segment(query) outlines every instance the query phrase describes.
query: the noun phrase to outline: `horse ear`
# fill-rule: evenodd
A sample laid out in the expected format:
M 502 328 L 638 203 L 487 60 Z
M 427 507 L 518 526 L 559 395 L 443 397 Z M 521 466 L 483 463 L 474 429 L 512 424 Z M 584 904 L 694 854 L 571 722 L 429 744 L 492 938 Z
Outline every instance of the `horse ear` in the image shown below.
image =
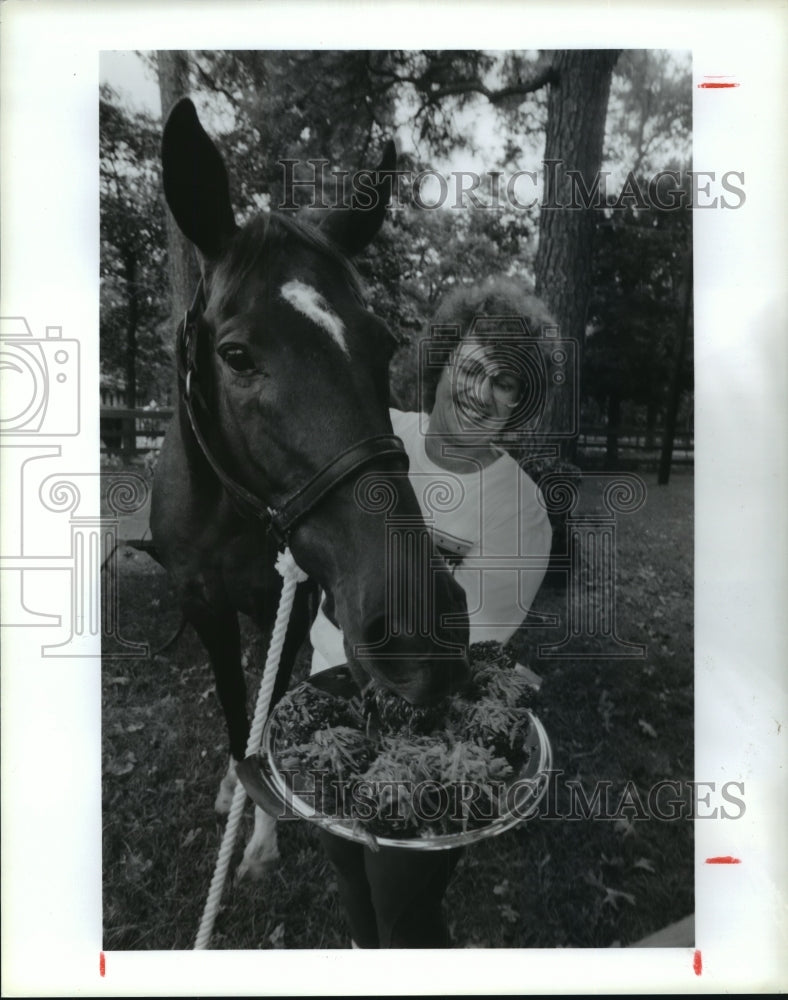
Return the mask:
M 363 250 L 373 239 L 381 227 L 392 192 L 392 175 L 396 168 L 397 154 L 394 142 L 390 140 L 385 144 L 381 162 L 372 174 L 378 181 L 358 192 L 357 198 L 367 197 L 373 202 L 367 209 L 358 205 L 352 208 L 332 210 L 325 218 L 320 227 L 347 255 L 351 256 Z
M 163 185 L 166 199 L 173 216 L 181 231 L 208 260 L 215 260 L 236 228 L 230 197 L 228 176 L 221 154 L 202 127 L 194 105 L 188 97 L 176 102 L 169 115 L 163 133 L 162 146 Z

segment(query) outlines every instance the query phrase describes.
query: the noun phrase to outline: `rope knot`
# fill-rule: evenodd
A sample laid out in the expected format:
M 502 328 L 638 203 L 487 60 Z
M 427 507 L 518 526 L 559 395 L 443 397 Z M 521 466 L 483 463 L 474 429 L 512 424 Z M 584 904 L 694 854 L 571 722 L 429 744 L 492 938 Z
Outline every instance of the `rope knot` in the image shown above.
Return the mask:
M 289 548 L 288 548 L 278 554 L 276 564 L 276 568 L 285 581 L 292 577 L 298 583 L 304 582 L 308 579 L 308 575 L 298 566 Z

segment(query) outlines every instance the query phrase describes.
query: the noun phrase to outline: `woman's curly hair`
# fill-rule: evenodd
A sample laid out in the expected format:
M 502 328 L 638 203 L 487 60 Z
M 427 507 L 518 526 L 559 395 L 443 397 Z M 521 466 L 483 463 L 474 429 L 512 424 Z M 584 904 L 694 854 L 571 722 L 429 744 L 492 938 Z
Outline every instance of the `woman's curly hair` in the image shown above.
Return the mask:
M 555 327 L 555 321 L 542 301 L 533 294 L 522 280 L 506 277 L 496 276 L 478 284 L 456 287 L 444 296 L 434 314 L 427 336 L 432 337 L 436 326 L 442 327 L 441 339 L 446 344 L 445 327 L 457 326 L 456 344 L 467 335 L 474 321 L 491 318 L 518 318 L 523 320 L 530 336 L 538 338 L 544 327 Z M 420 407 L 429 414 L 434 408 L 436 389 L 444 368 L 424 366 L 419 374 Z M 505 333 L 511 341 L 511 328 L 503 324 L 477 323 L 473 336 L 489 342 L 494 348 Z

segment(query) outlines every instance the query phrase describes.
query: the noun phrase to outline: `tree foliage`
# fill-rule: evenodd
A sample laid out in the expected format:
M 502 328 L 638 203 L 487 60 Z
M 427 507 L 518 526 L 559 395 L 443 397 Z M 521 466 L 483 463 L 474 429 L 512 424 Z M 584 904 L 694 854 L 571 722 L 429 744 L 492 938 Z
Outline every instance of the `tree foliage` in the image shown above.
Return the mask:
M 649 172 L 686 159 L 692 118 L 688 58 L 666 52 L 417 50 L 341 51 L 200 51 L 186 53 L 190 92 L 227 162 L 238 221 L 283 201 L 283 160 L 296 160 L 310 176 L 309 160 L 326 161 L 326 171 L 375 168 L 384 139 L 397 133 L 405 142 L 400 167 L 412 173 L 476 153 L 487 156 L 486 171 L 539 170 L 543 157 L 560 158 L 565 169 Z M 447 289 L 494 274 L 515 275 L 542 293 L 565 334 L 589 345 L 585 372 L 587 395 L 600 399 L 612 391 L 638 405 L 651 406 L 670 378 L 670 339 L 664 331 L 671 308 L 663 282 L 671 253 L 682 253 L 690 236 L 669 213 L 603 212 L 599 210 L 557 212 L 502 204 L 498 209 L 419 209 L 407 180 L 386 228 L 358 262 L 376 310 L 404 341 L 392 368 L 395 392 L 409 405 L 415 405 L 415 343 Z M 171 333 L 167 307 L 165 218 L 159 187 L 158 147 L 162 123 L 127 109 L 105 89 L 101 105 L 102 289 L 102 369 L 128 381 L 128 335 L 136 324 L 140 386 L 160 369 Z M 466 124 L 475 108 L 500 140 L 494 156 Z
M 100 102 L 100 151 L 101 243 L 100 266 L 100 360 L 102 376 L 109 382 L 125 389 L 127 406 L 136 406 L 138 396 L 161 395 L 163 377 L 169 383 L 168 362 L 160 327 L 167 314 L 168 292 L 164 253 L 164 210 L 161 202 L 158 164 L 159 124 L 146 115 L 123 110 L 110 90 L 103 87 Z
M 682 320 L 683 292 L 691 234 L 691 216 L 689 208 L 666 213 L 653 208 L 615 211 L 599 221 L 597 229 L 597 252 L 594 263 L 594 293 L 592 298 L 584 375 L 585 392 L 603 407 L 611 396 L 637 404 L 655 415 L 663 410 L 674 367 L 678 329 Z M 681 368 L 682 387 L 687 391 L 692 386 L 692 366 L 687 362 Z
M 622 53 L 617 64 L 617 71 L 608 109 L 605 144 L 605 157 L 610 165 L 619 165 L 636 175 L 655 172 L 676 159 L 678 151 L 688 151 L 692 132 L 691 65 L 685 54 L 665 51 L 630 50 Z

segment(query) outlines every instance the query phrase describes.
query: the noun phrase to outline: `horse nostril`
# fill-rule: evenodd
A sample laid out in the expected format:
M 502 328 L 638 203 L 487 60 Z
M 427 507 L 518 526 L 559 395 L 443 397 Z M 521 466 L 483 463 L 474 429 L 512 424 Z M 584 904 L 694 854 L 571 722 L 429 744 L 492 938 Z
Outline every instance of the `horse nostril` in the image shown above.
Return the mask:
M 398 659 L 402 661 L 410 660 L 425 666 L 434 656 L 436 651 L 442 648 L 443 644 L 437 635 L 427 632 L 420 632 L 411 626 L 409 622 L 383 615 L 376 615 L 368 620 L 363 629 L 363 642 L 354 649 L 355 655 Z
M 463 631 L 447 633 L 443 642 L 432 636 L 410 634 L 397 623 L 381 613 L 367 619 L 363 632 L 363 641 L 354 646 L 352 653 L 359 663 L 378 683 L 395 692 L 415 706 L 429 706 L 452 692 L 462 689 L 467 681 L 469 672 L 465 650 L 466 635 Z

